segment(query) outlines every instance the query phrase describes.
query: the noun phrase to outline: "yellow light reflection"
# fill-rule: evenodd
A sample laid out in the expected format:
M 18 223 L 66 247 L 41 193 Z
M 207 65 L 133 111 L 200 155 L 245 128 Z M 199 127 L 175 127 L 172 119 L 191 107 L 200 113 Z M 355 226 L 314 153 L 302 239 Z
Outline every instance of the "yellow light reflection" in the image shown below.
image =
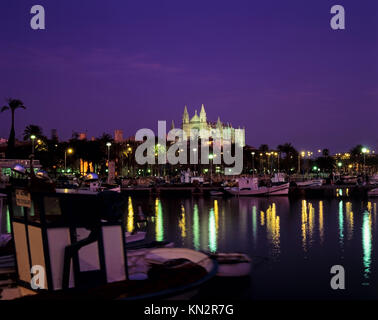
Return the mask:
M 181 230 L 181 237 L 184 238 L 186 237 L 186 226 L 185 213 L 185 209 L 183 205 L 181 205 L 181 217 L 179 221 L 179 227 Z
M 324 241 L 324 225 L 323 208 L 323 201 L 319 201 L 319 230 L 320 244 L 322 245 Z
M 130 196 L 128 199 L 128 209 L 127 226 L 127 231 L 129 232 L 133 232 L 134 228 L 134 214 L 132 200 Z
M 260 214 L 260 222 L 261 226 L 264 226 L 265 222 L 264 211 L 261 211 Z
M 308 216 L 309 214 L 308 221 L 309 237 L 309 241 L 311 245 L 313 241 L 313 234 L 315 215 L 315 210 L 312 204 L 313 203 L 308 203 Z
M 274 203 L 270 205 L 266 211 L 266 221 L 265 220 L 265 214 L 262 210 L 261 212 L 262 226 L 266 223 L 267 235 L 268 240 L 270 241 L 273 247 L 274 252 L 273 255 L 277 256 L 280 252 L 280 219 L 276 211 L 276 204 Z
M 346 205 L 346 214 L 347 232 L 347 238 L 348 240 L 352 239 L 353 235 L 354 223 L 354 218 L 352 210 L 352 204 L 351 202 L 347 202 Z
M 219 213 L 218 204 L 218 200 L 214 200 L 214 213 L 215 217 L 216 231 L 218 235 L 219 225 Z
M 302 222 L 301 226 L 302 236 L 302 247 L 305 252 L 307 252 L 307 212 L 307 205 L 306 200 L 302 200 L 302 208 L 301 212 Z

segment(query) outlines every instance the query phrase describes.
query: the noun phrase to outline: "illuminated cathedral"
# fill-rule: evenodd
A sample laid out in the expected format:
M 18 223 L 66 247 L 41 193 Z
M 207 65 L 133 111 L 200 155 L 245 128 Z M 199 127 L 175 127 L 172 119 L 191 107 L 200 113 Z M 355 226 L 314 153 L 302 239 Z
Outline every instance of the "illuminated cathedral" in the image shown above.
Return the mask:
M 188 138 L 190 138 L 192 133 L 191 130 L 195 129 L 199 131 L 202 130 L 211 130 L 215 133 L 216 132 L 220 133 L 220 137 L 212 136 L 213 139 L 221 139 L 222 142 L 224 136 L 231 137 L 231 142 L 239 145 L 244 148 L 245 144 L 245 128 L 234 129 L 230 123 L 222 123 L 219 116 L 216 122 L 207 121 L 207 117 L 204 105 L 202 103 L 201 110 L 198 116 L 196 109 L 194 116 L 190 119 L 188 111 L 185 105 L 182 121 L 182 128 Z M 217 130 L 213 130 L 211 129 L 219 129 Z

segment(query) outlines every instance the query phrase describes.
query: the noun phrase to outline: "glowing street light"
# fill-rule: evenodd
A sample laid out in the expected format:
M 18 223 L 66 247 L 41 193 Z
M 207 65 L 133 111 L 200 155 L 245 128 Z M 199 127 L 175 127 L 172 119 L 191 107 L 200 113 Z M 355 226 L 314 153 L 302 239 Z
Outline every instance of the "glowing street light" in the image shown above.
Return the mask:
M 34 142 L 36 138 L 36 137 L 34 134 L 30 136 L 30 138 L 32 141 L 32 153 L 34 156 Z
M 361 149 L 361 150 L 363 154 L 364 164 L 364 175 L 366 175 L 366 153 L 369 153 L 370 152 L 368 148 L 364 147 Z
M 110 143 L 112 142 L 107 142 L 106 145 L 108 149 L 108 184 L 110 180 L 109 164 L 110 160 L 110 148 L 112 144 Z
M 210 184 L 212 184 L 212 161 L 214 157 L 214 156 L 213 154 L 209 154 L 210 164 Z
M 252 174 L 254 177 L 254 170 L 255 172 L 254 165 L 254 158 L 255 152 L 251 152 L 252 158 L 252 171 L 253 169 Z
M 71 148 L 69 148 L 65 150 L 65 164 L 64 169 L 65 167 L 65 173 L 67 170 L 67 154 L 71 154 L 73 153 L 73 149 Z

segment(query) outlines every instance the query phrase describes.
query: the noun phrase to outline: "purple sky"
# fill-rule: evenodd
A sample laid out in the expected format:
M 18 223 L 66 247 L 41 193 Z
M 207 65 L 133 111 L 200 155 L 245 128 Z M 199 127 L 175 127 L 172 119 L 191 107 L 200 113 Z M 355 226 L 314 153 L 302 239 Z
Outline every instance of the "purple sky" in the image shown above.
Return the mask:
M 60 138 L 69 138 L 73 131 L 87 131 L 90 137 L 119 128 L 124 130 L 124 136 L 131 136 L 142 127 L 156 129 L 158 119 L 180 124 L 184 105 L 188 105 L 190 116 L 204 102 L 209 119 L 215 121 L 218 115 L 235 126 L 245 126 L 247 143 L 256 146 L 266 143 L 275 148 L 279 143 L 291 142 L 299 149 L 328 147 L 333 152 L 348 150 L 359 142 L 377 150 L 378 142 L 378 37 L 377 1 L 305 0 L 264 1 L 178 0 L 108 0 L 55 1 L 0 0 L 0 98 L 13 97 L 23 100 L 28 110 L 17 112 L 16 131 L 18 138 L 27 124 L 38 124 L 49 136 L 51 128 L 57 128 Z M 329 27 L 330 7 L 335 4 L 343 4 L 346 11 L 346 31 L 334 31 Z M 35 31 L 30 28 L 30 7 L 36 4 L 44 5 L 46 12 L 46 31 Z M 0 114 L 0 137 L 9 137 L 10 114 Z

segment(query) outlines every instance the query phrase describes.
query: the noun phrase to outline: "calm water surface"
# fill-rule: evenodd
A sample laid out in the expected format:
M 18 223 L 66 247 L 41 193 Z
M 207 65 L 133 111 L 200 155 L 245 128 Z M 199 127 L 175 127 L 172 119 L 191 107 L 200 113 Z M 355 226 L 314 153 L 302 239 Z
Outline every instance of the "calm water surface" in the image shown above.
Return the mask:
M 253 270 L 249 281 L 243 281 L 243 287 L 224 288 L 223 292 L 213 292 L 214 296 L 266 299 L 310 299 L 378 299 L 377 264 L 377 198 L 362 201 L 341 199 L 313 200 L 290 200 L 286 197 L 268 198 L 151 198 L 142 199 L 129 197 L 128 201 L 127 220 L 127 228 L 130 232 L 134 227 L 135 213 L 139 204 L 149 215 L 148 236 L 151 240 L 164 240 L 173 241 L 177 246 L 212 252 L 245 252 L 253 258 Z M 341 265 L 345 268 L 346 286 L 345 290 L 332 290 L 330 286 L 330 270 L 333 265 Z

